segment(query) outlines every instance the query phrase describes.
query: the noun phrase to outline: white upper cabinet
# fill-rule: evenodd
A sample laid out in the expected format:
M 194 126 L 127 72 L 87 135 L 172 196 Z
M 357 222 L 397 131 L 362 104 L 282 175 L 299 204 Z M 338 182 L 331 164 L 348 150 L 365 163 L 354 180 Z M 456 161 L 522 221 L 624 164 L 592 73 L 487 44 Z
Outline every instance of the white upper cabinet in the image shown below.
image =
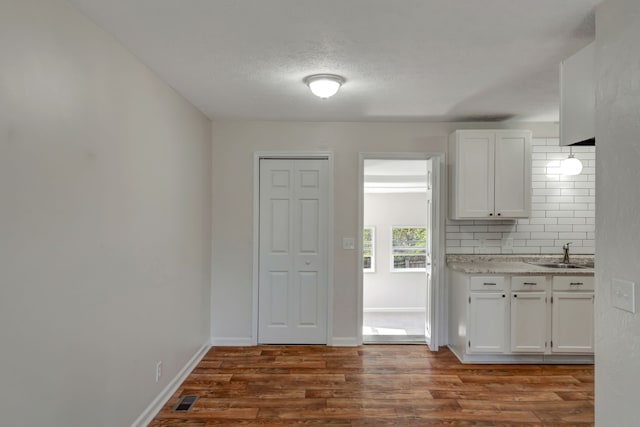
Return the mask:
M 560 145 L 569 145 L 585 141 L 595 137 L 595 53 L 594 44 L 592 43 L 561 63 L 560 70 Z
M 450 213 L 451 219 L 500 219 L 525 218 L 529 216 L 531 188 L 531 150 L 530 146 L 531 132 L 522 130 L 460 130 L 451 134 L 449 145 L 451 181 Z

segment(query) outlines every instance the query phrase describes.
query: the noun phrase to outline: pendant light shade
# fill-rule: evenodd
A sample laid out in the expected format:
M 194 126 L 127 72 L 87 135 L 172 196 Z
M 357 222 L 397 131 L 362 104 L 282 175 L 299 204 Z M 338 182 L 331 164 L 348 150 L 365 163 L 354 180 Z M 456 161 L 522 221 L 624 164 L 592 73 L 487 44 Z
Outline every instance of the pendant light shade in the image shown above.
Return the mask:
M 304 83 L 308 85 L 312 93 L 317 96 L 324 99 L 328 98 L 336 94 L 341 86 L 346 80 L 342 77 L 337 75 L 327 74 L 317 74 L 315 75 L 310 75 L 304 79 Z
M 570 147 L 570 153 L 567 159 L 562 160 L 560 166 L 560 170 L 563 175 L 579 175 L 581 172 L 583 167 L 582 162 L 573 155 Z

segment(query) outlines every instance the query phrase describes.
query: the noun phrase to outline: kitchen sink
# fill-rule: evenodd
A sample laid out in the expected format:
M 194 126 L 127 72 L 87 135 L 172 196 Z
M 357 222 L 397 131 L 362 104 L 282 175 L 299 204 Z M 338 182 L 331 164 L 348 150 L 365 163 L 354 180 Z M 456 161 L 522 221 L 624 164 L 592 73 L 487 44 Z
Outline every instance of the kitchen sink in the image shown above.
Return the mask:
M 582 265 L 573 264 L 567 263 L 556 263 L 550 262 L 552 263 L 538 262 L 529 262 L 529 264 L 547 268 L 568 269 L 577 269 L 586 268 L 586 266 Z

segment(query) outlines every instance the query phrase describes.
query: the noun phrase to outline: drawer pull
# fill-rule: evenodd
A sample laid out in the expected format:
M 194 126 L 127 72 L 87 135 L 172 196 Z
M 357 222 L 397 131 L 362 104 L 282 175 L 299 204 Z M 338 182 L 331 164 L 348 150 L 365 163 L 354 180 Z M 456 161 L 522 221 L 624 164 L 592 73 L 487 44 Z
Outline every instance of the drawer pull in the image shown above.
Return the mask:
M 482 284 L 485 286 L 495 286 L 498 284 L 494 283 L 490 283 L 486 282 Z
M 534 286 L 538 284 L 535 282 L 524 282 L 523 285 L 525 285 Z
M 572 282 L 569 284 L 573 286 L 574 285 L 578 286 L 580 285 L 584 285 L 584 283 L 582 282 Z

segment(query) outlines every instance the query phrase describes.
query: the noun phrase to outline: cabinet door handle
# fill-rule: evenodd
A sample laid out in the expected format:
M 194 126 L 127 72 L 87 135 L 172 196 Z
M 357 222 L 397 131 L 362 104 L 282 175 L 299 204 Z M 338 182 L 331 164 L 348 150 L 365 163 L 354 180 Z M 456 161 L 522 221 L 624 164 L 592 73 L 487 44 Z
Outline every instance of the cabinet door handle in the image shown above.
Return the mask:
M 579 286 L 580 285 L 584 285 L 584 283 L 582 282 L 571 282 L 570 285 L 575 285 Z
M 524 282 L 523 285 L 534 286 L 538 284 L 535 282 Z
M 501 213 L 497 213 L 498 216 L 501 216 Z
M 482 284 L 485 286 L 495 286 L 498 284 L 494 283 L 490 283 L 486 282 Z
M 493 213 L 489 213 L 489 216 L 493 216 Z
M 506 298 L 506 295 L 504 294 L 502 294 L 502 298 Z
M 517 298 L 517 294 L 514 294 L 513 297 L 516 298 Z

